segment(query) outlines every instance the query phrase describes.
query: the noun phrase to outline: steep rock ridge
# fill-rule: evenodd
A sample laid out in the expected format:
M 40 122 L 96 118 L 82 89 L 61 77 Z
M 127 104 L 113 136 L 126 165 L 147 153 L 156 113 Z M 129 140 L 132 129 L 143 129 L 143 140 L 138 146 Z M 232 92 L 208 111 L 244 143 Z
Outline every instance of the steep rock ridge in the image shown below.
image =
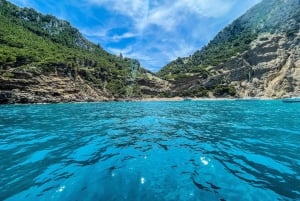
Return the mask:
M 223 30 L 206 46 L 191 56 L 186 58 L 179 58 L 166 66 L 158 73 L 158 75 L 169 80 L 174 84 L 171 94 L 193 96 L 219 96 L 254 97 L 268 97 L 277 98 L 287 96 L 299 96 L 299 61 L 300 55 L 299 51 L 300 9 L 300 0 L 264 0 L 254 7 Z

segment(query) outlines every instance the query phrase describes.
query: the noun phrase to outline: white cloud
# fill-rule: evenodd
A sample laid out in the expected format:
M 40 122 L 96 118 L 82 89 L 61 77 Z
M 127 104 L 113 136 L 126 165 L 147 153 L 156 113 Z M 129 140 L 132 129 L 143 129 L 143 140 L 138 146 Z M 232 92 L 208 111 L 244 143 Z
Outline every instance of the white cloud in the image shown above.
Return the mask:
M 105 28 L 107 29 L 100 27 L 95 27 L 91 28 L 81 29 L 81 33 L 89 37 L 97 37 L 102 40 L 108 42 L 119 42 L 124 39 L 134 38 L 140 36 L 135 33 L 131 32 L 127 32 L 120 34 L 110 34 L 111 28 Z
M 100 27 L 94 27 L 90 28 L 91 27 L 87 28 L 83 28 L 80 30 L 82 34 L 83 32 L 83 34 L 88 36 L 91 37 L 105 37 L 107 36 L 107 32 L 108 32 L 110 28 L 104 29 L 106 28 Z
M 220 17 L 227 14 L 230 10 L 232 6 L 233 6 L 236 0 L 181 0 L 180 2 L 183 8 L 184 7 L 191 12 L 193 12 L 200 15 L 200 16 L 209 17 Z
M 128 16 L 134 19 L 135 20 L 137 20 L 144 16 L 148 9 L 148 0 L 120 0 L 116 1 L 108 0 L 89 0 L 87 1 L 91 4 L 102 6 L 103 6 L 110 10 L 116 11 L 121 14 Z
M 228 17 L 231 13 L 233 8 L 237 6 L 240 2 L 237 0 L 148 0 L 120 0 L 116 1 L 106 0 L 86 0 L 94 6 L 100 6 L 119 15 L 124 16 L 130 23 L 130 30 L 112 35 L 110 30 L 124 26 L 118 21 L 109 25 L 109 30 L 104 26 L 101 31 L 90 31 L 91 35 L 96 35 L 101 37 L 101 41 L 109 46 L 109 42 L 114 43 L 107 49 L 112 53 L 117 54 L 122 53 L 124 56 L 139 59 L 144 66 L 151 70 L 158 71 L 154 67 L 158 68 L 179 57 L 187 56 L 199 49 L 211 39 L 211 37 L 217 33 L 221 27 L 219 22 L 226 18 L 226 22 L 234 20 Z M 137 40 L 131 44 L 127 44 L 126 47 L 114 45 L 119 42 L 122 43 L 122 39 L 134 38 Z M 256 2 L 261 0 L 246 0 L 248 5 L 250 1 Z
M 116 1 L 106 0 L 88 0 L 90 4 L 107 7 L 106 8 L 117 12 L 123 15 L 129 17 L 133 21 L 135 25 L 135 29 L 142 30 L 148 26 L 152 25 L 156 25 L 167 31 L 171 31 L 179 25 L 182 21 L 185 18 L 186 14 L 193 15 L 193 17 L 219 17 L 226 14 L 230 9 L 233 5 L 234 0 L 169 0 L 165 0 L 160 2 L 156 1 L 149 3 L 149 0 L 120 0 Z
M 170 61 L 175 59 L 180 56 L 191 55 L 195 50 L 200 47 L 196 45 L 191 45 L 182 39 L 174 38 L 169 40 L 163 39 L 165 40 L 159 40 L 155 39 L 147 42 L 147 45 L 141 42 L 136 43 L 128 46 L 124 48 L 107 48 L 112 53 L 118 55 L 121 53 L 126 57 L 138 59 L 141 62 L 142 66 L 154 72 L 159 71 L 158 67 L 161 67 L 165 65 Z
M 117 42 L 124 39 L 133 38 L 137 36 L 135 33 L 127 32 L 126 33 L 118 35 L 116 34 L 112 36 L 112 40 L 115 42 Z

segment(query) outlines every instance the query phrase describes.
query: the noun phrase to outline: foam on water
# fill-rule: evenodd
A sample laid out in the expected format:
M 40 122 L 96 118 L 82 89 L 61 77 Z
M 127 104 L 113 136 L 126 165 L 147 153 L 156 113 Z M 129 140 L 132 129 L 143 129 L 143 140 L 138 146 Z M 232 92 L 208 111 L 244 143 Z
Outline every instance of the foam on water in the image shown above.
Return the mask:
M 87 201 L 98 200 L 143 200 L 147 201 L 164 200 L 210 200 L 300 200 L 300 104 L 285 104 L 279 101 L 190 101 L 186 102 L 146 102 L 100 103 L 0 106 L 0 200 L 14 201 L 25 200 L 83 200 Z

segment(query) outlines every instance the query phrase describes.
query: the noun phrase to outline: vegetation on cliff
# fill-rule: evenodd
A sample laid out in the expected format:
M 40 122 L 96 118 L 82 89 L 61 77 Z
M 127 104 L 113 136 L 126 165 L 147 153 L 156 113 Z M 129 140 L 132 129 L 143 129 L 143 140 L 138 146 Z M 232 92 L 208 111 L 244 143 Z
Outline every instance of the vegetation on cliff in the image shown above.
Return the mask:
M 141 76 L 147 71 L 141 68 L 139 61 L 110 54 L 103 50 L 100 45 L 95 45 L 84 38 L 78 30 L 74 28 L 67 22 L 56 18 L 50 15 L 43 15 L 37 12 L 33 9 L 25 8 L 20 8 L 4 0 L 0 0 L 0 77 L 13 77 L 15 72 L 20 71 L 33 73 L 36 75 L 53 73 L 70 74 L 74 77 L 79 75 L 92 86 L 106 92 L 110 96 L 119 98 L 126 97 L 128 92 L 128 85 L 131 90 L 131 96 L 141 96 L 139 86 L 131 81 L 132 70 L 136 70 L 136 76 Z M 134 65 L 136 68 L 132 69 Z

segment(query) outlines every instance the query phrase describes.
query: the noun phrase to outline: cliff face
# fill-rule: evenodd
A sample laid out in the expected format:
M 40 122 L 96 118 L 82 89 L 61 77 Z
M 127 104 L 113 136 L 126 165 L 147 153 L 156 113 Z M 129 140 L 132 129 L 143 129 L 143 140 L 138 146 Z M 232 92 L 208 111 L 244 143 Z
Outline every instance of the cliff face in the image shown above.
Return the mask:
M 82 101 L 99 101 L 108 100 L 109 95 L 106 93 L 96 88 L 91 86 L 84 81 L 79 75 L 74 76 L 70 75 L 68 76 L 56 74 L 45 74 L 35 75 L 29 72 L 10 72 L 9 77 L 0 77 L 0 103 L 4 104 L 7 103 L 55 103 L 59 102 Z
M 112 96 L 109 91 L 104 90 L 94 86 L 92 83 L 88 82 L 84 76 L 73 72 L 61 72 L 37 74 L 29 71 L 21 71 L 14 69 L 1 76 L 0 77 L 0 104 L 25 103 L 47 103 L 70 102 L 80 102 L 103 101 L 115 100 L 120 98 Z M 122 97 L 120 99 L 130 98 L 155 97 L 169 89 L 169 83 L 156 77 L 149 73 L 145 73 L 142 77 L 137 78 L 134 82 L 137 82 L 139 87 L 140 95 L 138 96 L 132 92 L 126 97 Z M 128 86 L 128 90 L 136 90 Z
M 277 98 L 287 96 L 300 96 L 299 86 L 300 56 L 300 1 L 296 0 L 264 0 L 223 30 L 206 46 L 191 56 L 186 58 L 180 58 L 172 62 L 162 69 L 158 74 L 174 83 L 172 94 L 182 94 L 184 91 L 186 95 L 193 96 L 211 96 L 260 97 L 268 97 Z
M 238 57 L 231 60 L 231 61 L 219 66 L 219 67 L 225 71 L 223 75 L 224 79 L 229 81 L 229 83 L 235 87 L 237 91 L 237 95 L 241 97 L 250 96 L 277 98 L 287 96 L 299 96 L 300 94 L 300 31 L 291 38 L 290 38 L 285 35 L 279 34 L 269 34 L 260 36 L 258 39 L 252 42 L 252 46 L 250 50 Z M 237 73 L 245 76 L 236 76 Z M 235 65 L 235 70 L 231 67 Z

